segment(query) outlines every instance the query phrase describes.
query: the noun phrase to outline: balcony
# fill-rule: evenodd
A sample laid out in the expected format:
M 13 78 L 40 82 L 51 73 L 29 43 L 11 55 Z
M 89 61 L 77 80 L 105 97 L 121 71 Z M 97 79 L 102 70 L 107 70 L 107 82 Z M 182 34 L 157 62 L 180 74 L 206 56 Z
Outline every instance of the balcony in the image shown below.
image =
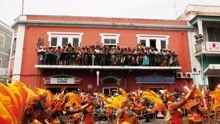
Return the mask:
M 196 51 L 195 55 L 196 57 L 200 57 L 201 55 L 210 56 L 220 56 L 220 42 L 206 41 L 207 42 L 202 42 L 201 44 L 199 43 L 195 45 L 195 49 Z
M 118 63 L 117 55 L 115 59 L 114 57 L 114 63 L 112 60 L 112 56 L 106 55 L 94 55 L 100 60 L 94 59 L 93 63 L 91 59 L 90 58 L 90 62 L 85 62 L 85 60 L 83 58 L 84 62 L 80 62 L 80 65 L 77 61 L 77 58 L 73 59 L 72 57 L 71 61 L 67 60 L 61 60 L 57 61 L 56 56 L 57 55 L 51 54 L 47 54 L 49 56 L 45 57 L 46 54 L 42 53 L 38 53 L 39 60 L 39 64 L 35 65 L 35 69 L 36 68 L 43 72 L 43 71 L 50 70 L 88 70 L 91 72 L 94 70 L 114 70 L 118 71 L 119 70 L 123 71 L 123 70 L 128 72 L 129 73 L 133 71 L 176 71 L 182 69 L 182 67 L 178 65 L 177 56 L 178 55 L 171 55 L 174 60 L 171 60 L 174 62 L 171 64 L 169 64 L 169 60 L 167 60 L 168 62 L 160 60 L 162 62 L 158 63 L 154 62 L 152 64 L 151 60 L 155 60 L 156 57 L 163 57 L 163 55 L 158 55 L 160 54 L 154 55 L 149 55 L 149 61 L 148 65 L 143 65 L 143 61 L 142 60 L 139 64 L 135 63 L 130 59 L 125 63 Z M 101 57 L 100 56 L 104 57 L 105 59 L 105 63 L 102 63 Z M 137 58 L 137 56 L 143 59 L 144 55 L 135 55 Z M 42 62 L 42 54 L 45 58 L 49 59 L 47 60 L 43 60 Z M 68 54 L 72 56 L 78 56 L 71 53 Z M 87 54 L 90 56 L 93 56 L 91 55 Z M 62 55 L 66 56 L 65 54 Z M 41 58 L 41 62 L 40 60 Z

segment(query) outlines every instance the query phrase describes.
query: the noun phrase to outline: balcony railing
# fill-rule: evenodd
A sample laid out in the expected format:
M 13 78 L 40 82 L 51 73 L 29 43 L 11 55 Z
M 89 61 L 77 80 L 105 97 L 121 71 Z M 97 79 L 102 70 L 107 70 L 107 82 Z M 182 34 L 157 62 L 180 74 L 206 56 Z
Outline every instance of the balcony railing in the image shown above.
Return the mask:
M 201 44 L 199 43 L 195 45 L 196 54 L 194 55 L 199 56 L 202 54 L 212 56 L 220 56 L 220 42 L 206 41 L 207 42 L 202 42 Z
M 165 55 L 161 54 L 152 54 L 154 53 L 148 54 L 113 54 L 91 54 L 79 55 L 75 53 L 63 53 L 60 55 L 56 55 L 56 53 L 38 53 L 39 63 L 38 65 L 35 65 L 36 68 L 41 69 L 64 69 L 87 70 L 99 69 L 102 70 L 177 70 L 181 69 L 181 68 L 178 63 L 178 59 L 176 54 L 169 54 Z

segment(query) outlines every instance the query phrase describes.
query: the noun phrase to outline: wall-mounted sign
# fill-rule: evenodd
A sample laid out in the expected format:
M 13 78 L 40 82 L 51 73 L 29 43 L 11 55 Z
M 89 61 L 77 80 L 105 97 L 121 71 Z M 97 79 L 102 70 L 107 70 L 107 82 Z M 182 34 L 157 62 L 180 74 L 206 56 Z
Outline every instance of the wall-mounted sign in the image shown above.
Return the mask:
M 141 84 L 156 84 L 154 83 L 159 84 L 166 84 L 175 83 L 175 77 L 173 76 L 167 76 L 155 75 L 151 75 L 149 76 L 139 76 L 135 78 L 136 82 L 136 83 Z
M 50 84 L 75 84 L 75 82 L 74 78 L 50 78 Z
M 207 51 L 211 51 L 215 52 L 220 51 L 220 42 L 206 42 L 206 47 Z

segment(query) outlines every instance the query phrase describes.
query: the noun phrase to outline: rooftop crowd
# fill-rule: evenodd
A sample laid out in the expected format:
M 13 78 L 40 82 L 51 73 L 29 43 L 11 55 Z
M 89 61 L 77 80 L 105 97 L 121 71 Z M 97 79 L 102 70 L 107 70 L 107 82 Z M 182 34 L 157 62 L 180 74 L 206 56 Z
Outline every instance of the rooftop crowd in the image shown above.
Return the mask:
M 153 47 L 146 47 L 143 45 L 137 45 L 135 48 L 115 46 L 109 47 L 111 46 L 104 46 L 102 47 L 98 45 L 94 45 L 81 47 L 74 47 L 70 44 L 59 47 L 61 46 L 56 47 L 52 47 L 40 46 L 38 50 L 37 51 L 39 58 L 39 64 L 52 65 L 99 65 L 103 66 L 107 65 L 116 66 L 167 66 L 178 66 L 178 58 L 175 52 L 169 49 L 163 49 L 159 50 Z

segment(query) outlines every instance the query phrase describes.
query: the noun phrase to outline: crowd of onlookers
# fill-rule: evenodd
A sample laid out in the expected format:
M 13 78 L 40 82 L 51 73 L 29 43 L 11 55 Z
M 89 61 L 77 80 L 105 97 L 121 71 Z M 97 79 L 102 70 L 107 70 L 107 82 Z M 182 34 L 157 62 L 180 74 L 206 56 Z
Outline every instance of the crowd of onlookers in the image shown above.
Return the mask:
M 40 46 L 38 51 L 39 60 L 39 64 L 54 65 L 108 65 L 120 65 L 125 66 L 123 65 L 134 66 L 178 66 L 178 58 L 175 52 L 176 51 L 172 51 L 169 49 L 163 49 L 159 50 L 155 48 L 151 47 L 146 47 L 142 45 L 138 45 L 135 48 L 114 46 L 110 47 L 111 46 L 105 46 L 101 47 L 98 45 L 87 46 L 81 47 L 74 47 L 70 44 L 68 44 L 68 45 L 60 47 L 60 46 L 56 47 L 52 47 Z

